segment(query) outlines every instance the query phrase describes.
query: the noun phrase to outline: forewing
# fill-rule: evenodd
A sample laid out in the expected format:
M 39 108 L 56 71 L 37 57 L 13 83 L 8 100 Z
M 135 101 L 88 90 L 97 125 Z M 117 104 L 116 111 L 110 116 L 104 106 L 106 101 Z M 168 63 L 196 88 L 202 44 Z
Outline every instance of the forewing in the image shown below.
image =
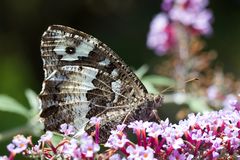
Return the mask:
M 54 25 L 49 27 L 42 37 L 41 47 L 41 51 L 43 62 L 43 66 L 45 73 L 42 91 L 41 90 L 40 97 L 42 104 L 42 112 L 40 116 L 43 118 L 46 129 L 53 130 L 58 130 L 60 124 L 65 123 L 73 124 L 77 128 L 82 129 L 92 116 L 106 117 L 101 114 L 111 113 L 111 109 L 122 111 L 122 108 L 130 107 L 129 104 L 144 96 L 147 92 L 145 88 L 128 66 L 123 62 L 119 56 L 103 43 L 95 38 L 87 34 L 68 27 L 58 25 Z M 123 117 L 128 112 L 121 112 Z M 112 120 L 110 117 L 105 123 Z M 120 123 L 122 120 L 116 120 Z

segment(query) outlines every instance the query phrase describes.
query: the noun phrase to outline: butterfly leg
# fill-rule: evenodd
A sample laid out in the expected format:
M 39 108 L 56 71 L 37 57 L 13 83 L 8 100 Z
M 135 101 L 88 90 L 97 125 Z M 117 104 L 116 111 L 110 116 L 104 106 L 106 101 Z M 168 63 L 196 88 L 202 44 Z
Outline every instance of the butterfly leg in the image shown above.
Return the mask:
M 151 114 L 150 117 L 154 116 L 159 123 L 161 120 L 158 114 L 158 111 L 155 109 L 153 109 Z
M 122 123 L 122 124 L 126 124 L 125 123 L 127 120 L 129 116 L 134 109 L 133 107 L 126 115 Z

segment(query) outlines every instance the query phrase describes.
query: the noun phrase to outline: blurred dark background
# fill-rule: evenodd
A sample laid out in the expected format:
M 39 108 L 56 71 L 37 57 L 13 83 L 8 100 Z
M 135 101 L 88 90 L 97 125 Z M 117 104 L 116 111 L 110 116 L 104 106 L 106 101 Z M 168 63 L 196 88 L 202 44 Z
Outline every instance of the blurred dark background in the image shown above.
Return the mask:
M 164 60 L 164 57 L 158 57 L 150 50 L 146 48 L 146 38 L 150 23 L 154 15 L 160 12 L 160 5 L 161 1 L 157 0 L 103 0 L 99 1 L 95 0 L 71 0 L 67 1 L 53 0 L 49 1 L 45 0 L 27 0 L 23 1 L 9 0 L 1 0 L 0 5 L 0 94 L 6 94 L 13 97 L 26 106 L 28 105 L 24 92 L 29 87 L 39 94 L 43 78 L 42 63 L 39 48 L 41 36 L 50 24 L 60 24 L 69 26 L 93 35 L 105 43 L 119 54 L 125 61 L 128 64 L 134 68 L 137 68 L 144 64 L 152 65 L 160 60 Z M 225 71 L 235 73 L 239 78 L 240 72 L 240 0 L 212 0 L 209 7 L 214 13 L 213 33 L 211 37 L 206 38 L 207 49 L 213 49 L 217 51 L 219 55 L 217 61 L 223 67 Z M 0 131 L 8 129 L 23 123 L 24 119 L 13 114 L 0 112 Z

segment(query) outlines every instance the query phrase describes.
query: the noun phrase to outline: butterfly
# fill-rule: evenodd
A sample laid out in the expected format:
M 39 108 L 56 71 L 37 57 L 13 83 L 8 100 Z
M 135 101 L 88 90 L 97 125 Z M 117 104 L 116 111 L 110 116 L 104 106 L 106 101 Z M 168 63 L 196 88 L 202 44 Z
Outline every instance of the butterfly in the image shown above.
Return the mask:
M 41 103 L 41 111 L 40 116 L 44 124 L 46 130 L 59 131 L 61 124 L 65 123 L 73 125 L 78 131 L 83 129 L 89 133 L 93 132 L 95 128 L 93 124 L 89 123 L 90 117 L 101 117 L 100 130 L 100 138 L 101 142 L 105 142 L 110 134 L 111 130 L 115 129 L 118 124 L 127 123 L 136 120 L 148 120 L 153 110 L 160 106 L 163 96 L 150 94 L 142 83 L 134 73 L 115 52 L 106 45 L 94 37 L 85 33 L 66 26 L 58 25 L 52 25 L 43 33 L 41 41 L 41 56 L 43 61 L 44 79 L 41 91 L 39 95 Z

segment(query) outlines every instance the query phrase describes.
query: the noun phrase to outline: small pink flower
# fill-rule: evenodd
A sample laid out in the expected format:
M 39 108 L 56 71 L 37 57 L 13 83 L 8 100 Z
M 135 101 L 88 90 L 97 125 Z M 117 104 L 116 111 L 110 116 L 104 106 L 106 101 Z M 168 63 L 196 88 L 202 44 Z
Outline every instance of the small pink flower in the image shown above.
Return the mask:
M 224 148 L 222 144 L 222 138 L 217 138 L 213 140 L 211 140 L 212 144 L 212 148 L 213 148 L 217 151 Z
M 155 150 L 151 149 L 148 145 L 147 148 L 140 153 L 141 160 L 156 160 L 154 157 L 154 151 Z
M 135 147 L 130 145 L 131 146 L 128 146 L 126 150 L 129 155 L 127 158 L 127 159 L 134 160 L 138 159 L 143 160 L 157 160 L 154 157 L 154 150 L 152 149 L 148 146 L 147 147 L 145 150 L 143 146 L 141 146 L 135 145 Z
M 100 122 L 102 118 L 100 117 L 91 117 L 90 122 L 90 123 L 95 125 L 100 123 Z
M 135 121 L 130 123 L 128 126 L 128 128 L 132 128 L 137 137 L 138 141 L 138 145 L 142 145 L 146 147 L 147 143 L 146 130 L 148 128 L 152 125 L 152 122 L 147 122 L 149 121 L 144 122 L 141 120 L 137 121 Z
M 105 145 L 103 146 L 108 147 L 116 149 L 124 147 L 124 145 L 128 142 L 130 141 L 126 138 L 126 135 L 111 134 L 108 140 L 105 144 Z
M 10 143 L 7 147 L 8 150 L 12 153 L 17 154 L 15 153 L 20 153 L 27 149 L 28 145 L 30 141 L 27 137 L 26 139 L 23 135 L 18 135 L 14 137 L 12 141 L 12 143 Z
M 184 142 L 182 138 L 179 138 L 175 140 L 172 145 L 173 149 L 177 149 L 181 148 L 184 144 Z
M 75 133 L 75 129 L 72 125 L 64 123 L 65 124 L 60 125 L 60 132 L 65 133 L 63 134 L 67 136 L 70 135 L 74 135 Z
M 144 147 L 142 146 L 134 145 L 136 146 L 129 145 L 126 150 L 127 153 L 129 153 L 129 156 L 126 158 L 131 160 L 140 159 L 140 155 L 143 150 L 144 152 Z
M 53 133 L 50 131 L 46 131 L 46 133 L 40 137 L 40 141 L 43 142 L 51 141 L 52 136 L 53 138 Z
M 120 124 L 122 125 L 117 125 L 117 131 L 121 131 L 120 132 L 124 130 L 124 128 L 128 125 L 124 124 Z
M 94 142 L 92 137 L 90 136 L 83 135 L 81 138 L 81 141 L 80 146 L 82 154 L 83 154 L 87 157 L 93 157 L 94 155 L 94 153 L 98 152 L 100 150 L 100 146 L 96 143 Z
M 202 130 L 200 129 L 194 129 L 190 132 L 192 140 L 198 140 L 196 141 L 202 140 L 203 136 Z
M 149 121 L 144 122 L 142 120 L 138 121 L 130 122 L 130 125 L 129 123 L 128 128 L 132 128 L 134 131 L 137 130 L 145 130 L 152 125 L 152 122 L 147 122 Z
M 78 147 L 78 141 L 76 139 L 72 139 L 68 142 L 70 143 L 65 143 L 62 148 L 62 151 L 63 155 L 68 156 L 74 156 L 75 152 L 75 151 Z
M 148 134 L 148 136 L 155 138 L 157 138 L 160 134 L 161 136 L 162 131 L 163 133 L 161 126 L 159 124 L 155 123 L 154 122 L 151 126 L 146 129 L 146 131 Z

